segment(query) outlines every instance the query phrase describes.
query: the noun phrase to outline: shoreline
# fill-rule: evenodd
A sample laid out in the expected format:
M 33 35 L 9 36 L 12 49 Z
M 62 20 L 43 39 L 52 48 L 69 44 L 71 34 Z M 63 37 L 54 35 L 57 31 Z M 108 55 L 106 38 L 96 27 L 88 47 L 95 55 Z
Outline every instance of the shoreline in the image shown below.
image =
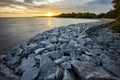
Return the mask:
M 17 46 L 10 52 L 8 54 L 4 54 L 0 56 L 0 66 L 1 70 L 0 74 L 6 74 L 3 76 L 0 75 L 0 78 L 8 80 L 12 77 L 13 79 L 18 80 L 42 80 L 40 79 L 48 80 L 52 79 L 53 80 L 57 80 L 59 77 L 59 80 L 64 80 L 68 79 L 77 80 L 81 79 L 82 80 L 87 80 L 92 79 L 96 80 L 100 79 L 106 79 L 119 80 L 120 78 L 120 67 L 116 65 L 118 65 L 120 61 L 120 53 L 119 55 L 120 45 L 120 33 L 116 33 L 112 30 L 109 28 L 112 26 L 111 23 L 114 20 L 101 20 L 98 22 L 83 23 L 73 24 L 57 28 L 52 29 L 46 31 L 41 34 L 36 35 L 35 37 L 26 42 L 22 43 L 21 43 Z M 11 73 L 9 74 L 6 73 Z

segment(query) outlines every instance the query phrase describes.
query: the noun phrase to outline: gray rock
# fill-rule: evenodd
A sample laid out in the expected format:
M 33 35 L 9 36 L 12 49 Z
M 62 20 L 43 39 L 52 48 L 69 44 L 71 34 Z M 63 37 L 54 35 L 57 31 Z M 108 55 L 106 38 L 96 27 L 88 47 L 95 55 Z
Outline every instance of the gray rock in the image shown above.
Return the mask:
M 56 50 L 55 49 L 55 45 L 53 44 L 49 44 L 51 45 L 47 45 L 46 48 L 47 49 L 50 51 Z
M 52 43 L 56 43 L 58 41 L 57 37 L 53 36 L 49 41 Z
M 20 77 L 15 75 L 11 69 L 10 69 L 6 66 L 2 64 L 0 66 L 0 80 L 19 80 Z
M 23 51 L 23 49 L 19 48 L 15 48 L 14 51 L 15 51 L 17 56 L 21 55 Z
M 20 60 L 20 56 L 16 56 L 14 57 L 9 61 L 7 62 L 7 66 L 9 66 L 11 68 L 16 68 L 19 64 Z
M 20 80 L 35 80 L 38 75 L 39 71 L 39 69 L 35 67 L 31 68 L 30 68 L 25 71 L 22 76 Z
M 39 48 L 34 51 L 36 55 L 37 54 L 40 54 L 46 49 L 44 48 Z
M 73 40 L 71 40 L 70 39 L 69 46 L 73 48 L 74 46 L 75 45 L 79 44 L 75 41 Z
M 5 57 L 5 60 L 6 62 L 11 60 L 13 57 L 9 52 Z
M 91 49 L 90 52 L 96 55 L 100 55 L 105 53 L 100 49 Z
M 41 56 L 40 54 L 36 55 L 35 54 L 35 59 L 36 59 L 40 60 Z
M 64 71 L 64 76 L 62 80 L 76 80 L 75 76 L 67 70 Z
M 63 57 L 55 60 L 54 61 L 55 63 L 59 65 L 60 64 L 69 60 L 70 60 L 70 57 L 66 56 L 61 56 Z
M 58 38 L 58 42 L 64 43 L 68 42 L 68 39 L 62 38 L 60 38 L 62 37 Z
M 60 45 L 60 50 L 62 51 L 66 51 L 64 50 L 70 49 L 70 47 L 68 43 L 64 43 Z M 71 48 L 72 48 L 72 47 L 71 46 Z
M 56 80 L 56 78 L 55 73 L 52 74 L 44 78 L 44 80 Z
M 78 58 L 82 61 L 87 62 L 88 62 L 93 65 L 96 66 L 97 61 L 96 60 L 96 59 L 90 56 L 83 54 Z
M 57 68 L 57 66 L 50 58 L 46 56 L 42 56 L 40 60 L 40 72 L 41 76 L 44 76 L 42 77 L 47 76 L 55 72 Z
M 86 42 L 84 41 L 86 40 L 80 37 L 79 37 L 75 40 L 79 43 L 78 44 L 82 46 L 85 45 Z
M 120 77 L 120 66 L 119 68 L 120 64 L 118 60 L 118 62 L 116 61 L 111 60 L 107 55 L 103 54 L 100 56 L 100 59 L 104 68 L 108 71 L 114 75 L 118 77 Z
M 5 59 L 4 61 L 6 55 L 1 55 L 0 58 L 0 64 L 5 63 Z
M 52 43 L 48 42 L 49 41 L 41 41 L 40 40 L 39 45 L 42 45 L 44 47 Z
M 20 70 L 23 71 L 27 70 L 28 69 L 33 67 L 34 65 L 35 67 L 36 61 L 34 59 L 34 55 L 31 55 L 27 58 L 29 59 L 24 59 L 20 65 Z
M 75 74 L 79 74 L 78 75 L 81 79 L 82 80 L 86 80 L 87 75 L 88 75 L 95 71 L 95 67 L 88 63 L 75 60 L 73 61 L 71 61 L 71 65 L 73 66 L 73 70 L 77 73 Z
M 42 54 L 48 56 L 52 59 L 55 60 L 61 58 L 63 54 L 61 52 L 57 51 L 52 51 Z
M 97 70 L 95 71 L 90 74 L 86 76 L 87 80 L 117 80 L 119 79 L 113 76 L 102 68 L 100 67 L 99 67 L 95 69 Z
M 65 62 L 61 64 L 61 67 L 65 69 L 71 69 L 72 68 L 70 63 L 69 62 Z
M 57 68 L 57 69 L 55 73 L 56 77 L 56 80 L 62 80 L 64 72 L 64 70 L 62 68 L 58 67 Z

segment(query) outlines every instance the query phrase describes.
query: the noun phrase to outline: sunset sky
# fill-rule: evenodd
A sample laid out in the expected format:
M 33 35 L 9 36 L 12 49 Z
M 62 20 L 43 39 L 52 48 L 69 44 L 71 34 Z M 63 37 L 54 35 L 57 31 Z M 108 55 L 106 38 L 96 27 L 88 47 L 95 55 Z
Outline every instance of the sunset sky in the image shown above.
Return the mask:
M 21 17 L 28 16 L 26 17 L 31 16 L 43 16 L 50 15 L 54 14 L 52 15 L 57 15 L 61 13 L 76 12 L 92 12 L 97 13 L 106 12 L 112 9 L 112 6 L 111 1 L 113 0 L 0 0 L 0 17 Z

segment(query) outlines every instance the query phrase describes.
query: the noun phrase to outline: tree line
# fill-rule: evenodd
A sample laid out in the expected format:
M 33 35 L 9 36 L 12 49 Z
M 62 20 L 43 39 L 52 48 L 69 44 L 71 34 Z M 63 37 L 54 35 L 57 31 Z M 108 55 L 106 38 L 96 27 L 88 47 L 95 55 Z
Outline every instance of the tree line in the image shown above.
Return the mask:
M 72 18 L 106 18 L 117 19 L 113 22 L 114 26 L 114 29 L 119 32 L 120 32 L 120 0 L 113 0 L 112 2 L 114 9 L 109 11 L 110 12 L 97 14 L 88 12 L 82 13 L 74 13 L 76 12 L 68 13 L 63 13 L 56 17 Z
M 116 15 L 112 13 L 114 13 L 113 9 L 112 11 L 110 11 L 107 13 L 103 13 L 97 14 L 88 12 L 82 13 L 74 13 L 76 12 L 68 13 L 63 13 L 58 16 L 58 17 L 71 18 L 116 18 Z

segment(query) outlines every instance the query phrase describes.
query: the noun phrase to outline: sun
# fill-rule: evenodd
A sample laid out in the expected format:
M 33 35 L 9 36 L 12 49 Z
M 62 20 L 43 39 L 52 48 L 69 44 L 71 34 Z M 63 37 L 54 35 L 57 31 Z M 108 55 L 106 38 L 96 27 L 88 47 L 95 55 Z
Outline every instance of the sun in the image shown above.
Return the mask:
M 45 15 L 49 17 L 56 15 L 54 14 L 50 12 L 49 12 Z

